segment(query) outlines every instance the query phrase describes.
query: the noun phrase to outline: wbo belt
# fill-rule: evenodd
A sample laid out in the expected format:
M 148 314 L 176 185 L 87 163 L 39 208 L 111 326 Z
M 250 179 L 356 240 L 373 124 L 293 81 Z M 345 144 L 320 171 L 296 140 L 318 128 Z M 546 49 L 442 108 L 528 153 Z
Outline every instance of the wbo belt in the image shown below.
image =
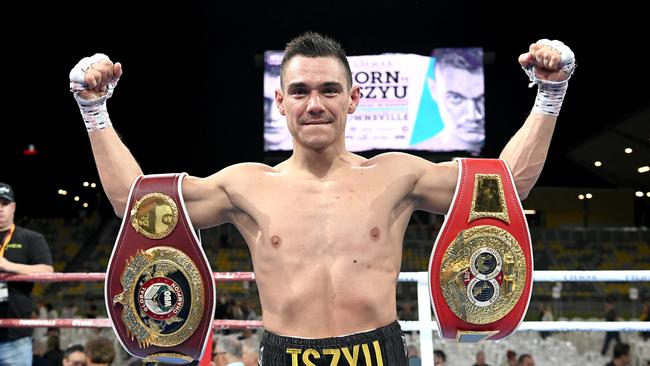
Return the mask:
M 528 227 L 512 176 L 505 162 L 497 159 L 459 159 L 459 178 L 452 204 L 436 240 L 429 265 L 429 282 L 432 302 L 441 336 L 459 342 L 476 342 L 486 339 L 501 339 L 514 332 L 521 322 L 527 310 L 531 294 L 533 266 L 531 242 Z
M 182 195 L 182 181 L 186 173 L 139 176 L 132 184 L 123 221 L 109 262 L 105 284 L 105 298 L 108 314 L 118 338 L 127 352 L 148 362 L 187 363 L 201 358 L 212 331 L 211 323 L 215 305 L 215 290 L 212 271 L 191 223 Z

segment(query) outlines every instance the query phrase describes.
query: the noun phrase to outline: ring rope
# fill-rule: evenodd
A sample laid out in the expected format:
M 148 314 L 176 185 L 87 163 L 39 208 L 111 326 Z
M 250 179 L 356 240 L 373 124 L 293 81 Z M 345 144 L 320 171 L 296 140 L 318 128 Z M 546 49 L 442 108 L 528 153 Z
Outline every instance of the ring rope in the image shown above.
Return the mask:
M 620 331 L 627 332 L 650 331 L 650 322 L 640 321 L 615 322 L 599 321 L 526 321 L 520 325 L 517 331 L 550 331 L 563 332 L 586 331 Z M 100 318 L 96 319 L 0 319 L 0 328 L 111 328 L 111 321 L 107 318 Z M 213 320 L 214 329 L 255 329 L 264 327 L 262 321 L 234 320 L 223 319 L 225 320 Z M 403 331 L 422 330 L 434 330 L 438 327 L 435 322 L 412 321 L 399 321 Z
M 533 272 L 533 278 L 535 282 L 650 282 L 650 270 L 593 270 L 589 271 L 539 270 Z M 104 281 L 105 277 L 105 273 L 97 272 L 81 273 L 58 273 L 40 273 L 20 275 L 10 274 L 4 273 L 0 274 L 0 281 L 27 282 L 73 282 Z M 213 280 L 221 282 L 248 281 L 248 282 L 256 280 L 253 272 L 213 272 Z M 402 272 L 399 276 L 398 282 L 413 282 L 428 281 L 428 272 Z

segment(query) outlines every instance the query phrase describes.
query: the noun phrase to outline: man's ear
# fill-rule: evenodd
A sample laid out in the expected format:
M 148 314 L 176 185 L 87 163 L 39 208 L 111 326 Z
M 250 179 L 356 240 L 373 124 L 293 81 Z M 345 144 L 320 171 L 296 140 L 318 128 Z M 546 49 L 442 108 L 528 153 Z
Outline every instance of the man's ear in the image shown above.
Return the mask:
M 438 102 L 437 97 L 437 84 L 436 80 L 430 77 L 427 77 L 427 81 L 429 89 L 429 91 L 434 101 Z
M 277 107 L 279 111 L 282 116 L 285 116 L 285 109 L 283 104 L 284 98 L 282 91 L 280 89 L 276 89 L 275 92 L 275 102 Z
M 357 107 L 361 97 L 360 87 L 358 86 L 353 86 L 351 89 L 350 94 L 350 98 L 348 110 L 348 114 L 350 114 L 354 113 Z

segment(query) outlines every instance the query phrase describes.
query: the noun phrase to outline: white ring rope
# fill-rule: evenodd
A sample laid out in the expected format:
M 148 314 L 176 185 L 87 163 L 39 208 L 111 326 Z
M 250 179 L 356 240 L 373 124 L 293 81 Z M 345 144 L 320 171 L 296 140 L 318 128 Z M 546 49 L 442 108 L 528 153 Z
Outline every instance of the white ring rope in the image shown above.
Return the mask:
M 589 321 L 528 321 L 521 324 L 516 331 L 550 331 L 563 332 L 586 331 L 620 331 L 627 332 L 650 331 L 650 322 L 636 321 L 623 322 Z M 99 318 L 95 319 L 0 319 L 0 328 L 110 328 L 111 324 L 109 318 Z M 229 320 L 213 320 L 213 327 L 219 329 L 248 329 L 263 328 L 262 321 Z M 432 321 L 399 321 L 403 331 L 422 331 L 427 330 L 432 331 L 437 330 L 437 324 Z
M 581 271 L 569 271 L 559 270 L 555 271 L 541 270 L 533 272 L 533 278 L 535 282 L 650 282 L 650 270 L 603 270 Z M 98 273 L 40 273 L 21 275 L 17 275 L 4 273 L 0 273 L 0 281 L 29 282 L 77 282 L 104 281 L 105 277 L 105 273 Z M 213 278 L 218 282 L 249 281 L 254 281 L 255 277 L 253 272 L 213 272 Z M 398 282 L 428 282 L 428 272 L 402 272 L 399 276 Z
M 527 331 L 544 331 L 567 332 L 592 331 L 618 331 L 627 332 L 650 331 L 650 321 L 620 321 L 614 322 L 598 321 L 525 321 L 517 328 L 516 332 Z M 403 331 L 415 331 L 432 330 L 437 331 L 437 325 L 434 321 L 429 322 L 417 321 L 399 321 Z
M 535 271 L 533 277 L 535 282 L 597 282 L 601 281 L 618 282 L 650 282 L 650 270 L 555 271 L 541 271 Z M 521 323 L 517 331 L 557 331 L 561 332 L 578 331 L 622 331 L 626 332 L 641 331 L 650 331 L 650 322 L 633 321 L 623 322 L 585 321 L 530 321 Z M 0 319 L 0 328 L 25 328 L 48 327 L 75 328 L 111 327 L 109 319 Z M 0 274 L 0 280 L 4 281 L 31 282 L 73 282 L 104 281 L 105 273 L 48 273 L 24 275 L 5 274 Z M 262 322 L 256 321 L 214 320 L 213 327 L 227 329 L 262 328 Z M 247 281 L 254 281 L 254 274 L 250 272 L 215 272 L 212 277 L 218 282 Z M 399 276 L 399 282 L 417 282 L 423 291 L 428 286 L 429 276 L 428 272 L 402 272 Z M 436 322 L 424 320 L 412 321 L 400 321 L 403 330 L 433 331 L 437 329 Z
M 533 278 L 534 282 L 650 282 L 650 270 L 592 270 L 588 271 L 542 270 L 533 271 Z M 399 282 L 415 282 L 428 281 L 428 272 L 402 272 L 399 276 Z

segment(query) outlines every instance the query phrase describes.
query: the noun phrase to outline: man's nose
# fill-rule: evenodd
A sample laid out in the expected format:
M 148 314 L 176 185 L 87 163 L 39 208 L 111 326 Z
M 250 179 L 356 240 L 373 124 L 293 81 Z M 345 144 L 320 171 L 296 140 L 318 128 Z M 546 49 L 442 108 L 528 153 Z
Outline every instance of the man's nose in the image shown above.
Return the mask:
M 472 120 L 480 120 L 484 118 L 484 102 L 481 100 L 474 99 L 470 99 L 470 103 L 467 104 L 468 112 L 468 114 Z
M 318 115 L 323 114 L 325 110 L 323 104 L 322 105 L 321 95 L 317 92 L 313 92 L 315 93 L 310 94 L 308 103 L 307 112 L 312 115 Z

